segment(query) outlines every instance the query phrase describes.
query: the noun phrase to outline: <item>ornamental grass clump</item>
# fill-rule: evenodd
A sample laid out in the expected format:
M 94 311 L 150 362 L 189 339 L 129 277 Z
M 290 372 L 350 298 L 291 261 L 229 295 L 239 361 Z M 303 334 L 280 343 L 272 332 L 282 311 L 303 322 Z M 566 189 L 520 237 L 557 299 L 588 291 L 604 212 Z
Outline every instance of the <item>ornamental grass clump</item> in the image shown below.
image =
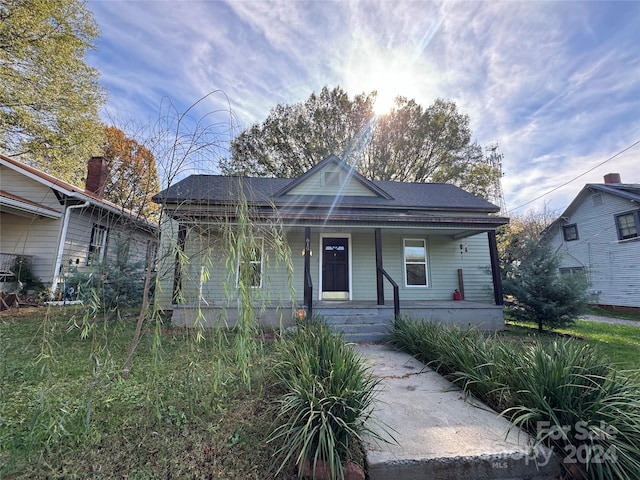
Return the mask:
M 392 338 L 397 346 L 440 371 L 462 387 L 465 392 L 476 395 L 511 420 L 512 424 L 522 428 L 533 437 L 533 450 L 540 445 L 551 447 L 572 478 L 591 479 L 636 479 L 640 468 L 640 390 L 636 382 L 612 368 L 592 346 L 571 339 L 546 343 L 523 344 L 500 341 L 498 337 L 485 335 L 475 330 L 468 330 L 431 323 L 422 323 L 400 318 L 395 322 Z
M 379 380 L 370 373 L 355 350 L 346 344 L 341 336 L 337 335 L 321 322 L 312 322 L 307 325 L 299 326 L 291 333 L 283 337 L 277 347 L 275 372 L 283 390 L 280 400 L 280 416 L 287 420 L 271 433 L 268 442 L 277 441 L 284 445 L 279 451 L 279 473 L 289 462 L 294 461 L 301 477 L 305 462 L 309 462 L 314 472 L 321 463 L 328 467 L 333 479 L 343 479 L 343 465 L 349 460 L 354 441 L 359 441 L 363 432 L 382 440 L 378 434 L 371 429 L 372 408 Z
M 495 408 L 499 408 L 507 402 L 508 391 L 505 387 L 505 376 L 509 375 L 505 368 L 514 353 L 510 345 L 487 341 L 483 333 L 473 329 L 463 329 L 430 322 L 416 322 L 400 316 L 395 322 L 391 335 L 392 342 L 401 349 L 411 354 L 462 387 L 465 392 L 476 395 Z
M 640 468 L 640 389 L 632 380 L 610 367 L 602 357 L 589 346 L 572 340 L 544 344 L 532 345 L 522 349 L 522 354 L 514 359 L 514 372 L 510 385 L 514 398 L 514 406 L 503 412 L 514 424 L 523 428 L 534 436 L 536 445 L 541 444 L 551 447 L 561 459 L 564 466 L 578 478 L 609 479 L 636 479 Z

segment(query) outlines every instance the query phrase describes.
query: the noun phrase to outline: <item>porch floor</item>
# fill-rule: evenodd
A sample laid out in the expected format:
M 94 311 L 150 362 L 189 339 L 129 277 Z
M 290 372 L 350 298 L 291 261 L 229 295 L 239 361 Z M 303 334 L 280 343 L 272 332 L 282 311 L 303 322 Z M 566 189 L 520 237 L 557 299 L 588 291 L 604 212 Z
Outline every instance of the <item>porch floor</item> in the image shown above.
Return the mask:
M 487 303 L 477 302 L 465 300 L 458 301 L 450 300 L 413 300 L 409 301 L 401 300 L 400 303 L 401 314 L 403 308 L 413 308 L 417 307 L 432 308 L 482 308 L 493 307 L 502 308 L 501 306 L 497 306 Z M 385 305 L 378 305 L 376 300 L 315 300 L 313 303 L 314 308 L 352 308 L 356 309 L 363 308 L 388 308 L 393 310 L 393 299 L 389 300 L 385 300 Z

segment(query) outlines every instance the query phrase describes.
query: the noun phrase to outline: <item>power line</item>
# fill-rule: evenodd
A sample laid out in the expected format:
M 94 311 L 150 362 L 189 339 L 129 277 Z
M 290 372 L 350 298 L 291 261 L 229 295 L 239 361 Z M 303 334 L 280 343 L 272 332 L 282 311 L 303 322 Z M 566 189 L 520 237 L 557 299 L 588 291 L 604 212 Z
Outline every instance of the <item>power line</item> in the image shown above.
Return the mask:
M 602 162 L 587 170 L 579 175 L 564 183 L 533 199 L 523 204 L 513 208 L 508 211 L 507 213 L 517 210 L 532 203 L 578 179 L 594 170 L 599 167 L 612 160 L 623 153 L 640 144 L 640 140 L 638 140 L 629 146 L 610 157 Z

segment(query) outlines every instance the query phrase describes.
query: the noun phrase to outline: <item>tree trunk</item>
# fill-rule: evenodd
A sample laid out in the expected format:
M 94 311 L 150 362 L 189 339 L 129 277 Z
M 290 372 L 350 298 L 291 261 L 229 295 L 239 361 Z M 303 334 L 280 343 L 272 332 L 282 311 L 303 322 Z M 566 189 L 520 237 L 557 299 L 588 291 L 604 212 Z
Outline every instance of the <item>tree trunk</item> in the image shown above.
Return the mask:
M 128 355 L 124 364 L 122 377 L 126 380 L 128 377 L 131 366 L 133 356 L 136 348 L 139 342 L 141 331 L 149 301 L 149 290 L 152 274 L 151 255 L 153 244 L 149 243 L 146 256 L 147 272 L 146 272 L 142 303 L 134 334 L 129 349 Z

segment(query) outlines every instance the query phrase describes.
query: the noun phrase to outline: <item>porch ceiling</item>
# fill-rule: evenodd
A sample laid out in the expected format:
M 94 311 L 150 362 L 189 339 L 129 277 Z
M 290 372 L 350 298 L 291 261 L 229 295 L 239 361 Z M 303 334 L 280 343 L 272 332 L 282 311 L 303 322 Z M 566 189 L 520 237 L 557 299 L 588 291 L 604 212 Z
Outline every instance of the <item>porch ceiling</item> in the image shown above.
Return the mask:
M 62 213 L 48 207 L 0 190 L 0 211 L 7 213 L 25 217 L 40 216 L 55 219 L 62 217 Z

